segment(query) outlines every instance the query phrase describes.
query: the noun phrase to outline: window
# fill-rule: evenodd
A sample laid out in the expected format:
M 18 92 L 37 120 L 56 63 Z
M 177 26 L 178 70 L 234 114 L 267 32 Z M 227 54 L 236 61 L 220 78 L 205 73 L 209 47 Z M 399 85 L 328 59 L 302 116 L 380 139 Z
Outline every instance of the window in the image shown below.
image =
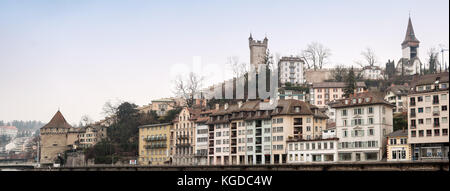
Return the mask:
M 411 131 L 411 137 L 416 137 L 416 131 Z
M 374 134 L 374 129 L 370 128 L 372 129 L 368 129 L 368 133 L 369 131 L 368 135 L 373 136 Z
M 423 101 L 423 97 L 421 96 L 417 97 L 418 99 L 417 98 L 418 102 L 422 102 Z
M 441 110 L 443 111 L 447 111 L 447 105 L 443 105 L 442 107 L 441 105 Z
M 373 124 L 373 118 L 369 118 L 369 124 Z
M 440 136 L 440 129 L 435 129 L 434 132 L 434 136 Z
M 368 109 L 368 113 L 371 114 L 373 114 L 373 107 L 369 107 Z
M 418 113 L 423 113 L 423 108 L 421 107 L 422 108 L 418 108 Z
M 347 116 L 347 110 L 342 110 L 342 116 Z

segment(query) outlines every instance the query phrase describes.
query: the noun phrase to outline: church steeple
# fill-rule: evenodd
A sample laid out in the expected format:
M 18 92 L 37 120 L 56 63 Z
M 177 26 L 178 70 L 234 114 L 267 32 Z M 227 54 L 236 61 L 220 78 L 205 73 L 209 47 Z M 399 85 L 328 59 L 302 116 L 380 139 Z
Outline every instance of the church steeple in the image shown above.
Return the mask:
M 402 45 L 403 47 L 410 46 L 419 46 L 417 45 L 421 42 L 416 38 L 414 31 L 411 20 L 411 18 L 409 17 L 407 29 L 404 41 L 403 40 Z
M 402 51 L 403 55 L 402 57 L 410 60 L 418 56 L 418 50 L 420 42 L 416 37 L 414 31 L 411 20 L 411 17 L 409 17 L 408 22 L 408 24 L 404 40 L 401 45 L 402 47 Z

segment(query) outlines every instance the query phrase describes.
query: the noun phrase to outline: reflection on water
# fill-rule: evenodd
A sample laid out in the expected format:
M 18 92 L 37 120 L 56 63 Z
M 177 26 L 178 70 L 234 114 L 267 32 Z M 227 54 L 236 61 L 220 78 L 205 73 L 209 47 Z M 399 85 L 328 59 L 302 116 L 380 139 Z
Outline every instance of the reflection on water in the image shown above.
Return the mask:
M 21 169 L 7 168 L 2 168 L 4 169 L 0 168 L 0 171 L 23 171 Z

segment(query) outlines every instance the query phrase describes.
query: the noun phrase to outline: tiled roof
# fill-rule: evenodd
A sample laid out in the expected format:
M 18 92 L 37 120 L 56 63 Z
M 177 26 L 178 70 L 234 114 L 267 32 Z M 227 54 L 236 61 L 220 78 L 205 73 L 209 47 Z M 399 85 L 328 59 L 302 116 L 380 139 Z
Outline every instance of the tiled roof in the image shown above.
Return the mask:
M 67 122 L 61 112 L 58 110 L 49 123 L 42 127 L 43 128 L 71 128 L 73 127 L 69 124 Z
M 414 87 L 418 85 L 423 85 L 434 84 L 437 80 L 439 77 L 439 82 L 441 83 L 445 82 L 449 82 L 449 72 L 441 72 L 443 73 L 431 74 L 423 75 L 414 77 L 411 83 L 412 85 L 412 87 Z
M 364 93 L 351 94 L 349 98 L 337 100 L 337 101 L 338 102 L 330 107 L 337 108 L 350 107 L 361 106 L 379 104 L 383 104 L 391 106 L 394 106 L 388 102 L 384 100 L 384 97 L 382 92 L 362 92 Z M 356 103 L 353 102 L 354 98 L 356 101 Z M 347 99 L 347 104 L 346 102 Z
M 391 86 L 386 89 L 386 92 L 390 92 L 389 91 L 395 94 L 396 95 L 406 95 L 408 92 L 410 88 L 409 86 L 405 85 L 393 85 L 395 86 Z
M 313 88 L 344 88 L 348 85 L 344 82 L 321 82 L 317 83 L 313 83 Z M 365 82 L 356 82 L 356 86 L 359 87 L 366 87 Z
M 403 137 L 407 137 L 408 135 L 408 131 L 404 130 L 399 130 L 395 131 L 385 136 L 390 137 L 398 137 L 402 136 Z

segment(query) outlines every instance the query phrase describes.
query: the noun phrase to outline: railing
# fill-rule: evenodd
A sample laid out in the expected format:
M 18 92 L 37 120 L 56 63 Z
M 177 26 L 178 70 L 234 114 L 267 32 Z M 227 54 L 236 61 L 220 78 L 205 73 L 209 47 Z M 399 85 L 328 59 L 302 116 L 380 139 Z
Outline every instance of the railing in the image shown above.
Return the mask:
M 179 134 L 178 139 L 189 139 L 189 136 L 187 135 L 180 135 Z
M 165 144 L 153 144 L 149 145 L 145 145 L 145 149 L 149 149 L 160 148 L 165 148 L 168 146 Z
M 410 113 L 410 117 L 416 117 L 416 113 Z
M 410 106 L 415 106 L 417 104 L 414 102 L 410 102 Z
M 435 127 L 439 127 L 441 125 L 438 123 L 434 123 L 433 126 Z
M 189 147 L 190 145 L 190 143 L 180 143 L 175 145 L 178 147 Z
M 143 139 L 148 142 L 155 141 L 163 141 L 167 140 L 167 137 L 150 137 Z

